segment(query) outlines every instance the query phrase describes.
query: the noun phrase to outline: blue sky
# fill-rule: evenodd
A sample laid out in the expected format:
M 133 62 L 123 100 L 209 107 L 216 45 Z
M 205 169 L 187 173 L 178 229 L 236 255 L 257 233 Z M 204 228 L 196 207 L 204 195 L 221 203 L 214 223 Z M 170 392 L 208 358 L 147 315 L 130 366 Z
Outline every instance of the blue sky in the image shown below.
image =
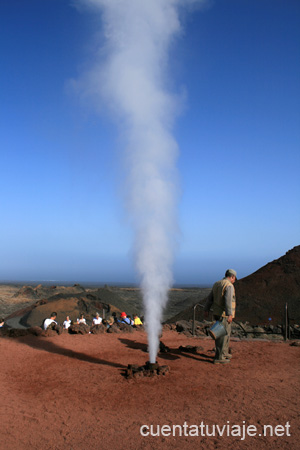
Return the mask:
M 185 98 L 181 114 L 174 125 L 174 133 L 180 149 L 177 167 L 180 175 L 180 197 L 178 201 L 180 236 L 174 267 L 174 282 L 190 284 L 211 283 L 222 276 L 227 267 L 236 268 L 240 279 L 299 244 L 300 216 L 299 206 L 300 78 L 300 3 L 296 0 L 214 0 L 205 8 L 193 11 L 183 17 L 183 32 L 170 49 L 169 74 L 169 89 Z M 112 117 L 103 108 L 100 116 L 71 90 L 71 80 L 79 78 L 92 59 L 95 48 L 94 32 L 101 31 L 101 22 L 90 12 L 77 10 L 69 0 L 3 0 L 0 6 L 1 35 L 0 46 L 1 63 L 0 80 L 0 140 L 1 158 L 0 201 L 2 216 L 0 227 L 0 280 L 54 280 L 124 282 L 135 281 L 131 252 L 133 235 L 122 200 L 122 144 Z

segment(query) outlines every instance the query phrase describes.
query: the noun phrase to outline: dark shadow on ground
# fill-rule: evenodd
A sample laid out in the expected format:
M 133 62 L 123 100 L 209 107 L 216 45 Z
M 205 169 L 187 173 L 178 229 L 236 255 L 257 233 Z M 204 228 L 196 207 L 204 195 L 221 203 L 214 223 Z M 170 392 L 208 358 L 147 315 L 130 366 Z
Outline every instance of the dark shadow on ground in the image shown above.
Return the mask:
M 188 358 L 193 359 L 200 362 L 213 363 L 213 358 L 215 357 L 206 354 L 204 353 L 191 353 L 189 352 L 187 353 L 178 349 L 177 352 L 182 356 Z
M 179 359 L 180 357 L 184 357 L 196 360 L 200 362 L 206 362 L 210 363 L 212 362 L 211 358 L 213 357 L 207 355 L 203 353 L 199 354 L 200 353 L 194 353 L 194 354 L 189 352 L 187 353 L 179 349 L 170 349 L 170 352 L 166 353 L 159 352 L 158 355 L 161 358 L 166 360 Z
M 165 361 L 170 361 L 175 360 L 180 358 L 180 356 L 176 356 L 180 354 L 178 353 L 177 353 L 176 349 L 172 349 L 170 347 L 168 352 L 161 352 L 159 351 L 157 356 L 162 359 L 167 360 Z
M 148 348 L 147 344 L 137 342 L 129 339 L 119 338 L 120 342 L 121 342 L 129 348 L 138 350 L 142 350 L 144 352 L 148 353 L 147 346 Z M 162 357 L 167 360 L 174 360 L 180 358 L 172 353 L 171 348 L 170 351 L 166 353 L 160 352 L 159 350 L 158 355 L 158 357 Z
M 195 353 L 185 352 L 182 350 L 169 348 L 169 352 L 161 352 L 159 351 L 157 356 L 162 359 L 169 361 L 178 359 L 182 356 L 184 357 L 193 359 L 204 362 L 212 363 L 214 356 L 211 356 L 204 353 L 198 354 L 200 353 Z M 123 338 L 119 338 L 120 342 L 127 346 L 129 348 L 137 350 L 141 350 L 147 353 L 147 344 L 141 343 L 134 340 L 127 339 Z
M 119 341 L 123 344 L 127 346 L 129 348 L 138 350 L 142 350 L 143 352 L 147 352 L 147 344 L 138 342 L 137 341 L 124 338 L 119 338 Z
M 44 351 L 60 355 L 67 357 L 76 359 L 90 363 L 104 365 L 122 369 L 127 367 L 119 363 L 116 363 L 93 357 L 83 353 L 74 351 L 75 350 L 60 347 L 46 338 L 41 338 L 34 336 L 28 336 L 25 338 L 15 338 L 21 343 L 35 349 Z

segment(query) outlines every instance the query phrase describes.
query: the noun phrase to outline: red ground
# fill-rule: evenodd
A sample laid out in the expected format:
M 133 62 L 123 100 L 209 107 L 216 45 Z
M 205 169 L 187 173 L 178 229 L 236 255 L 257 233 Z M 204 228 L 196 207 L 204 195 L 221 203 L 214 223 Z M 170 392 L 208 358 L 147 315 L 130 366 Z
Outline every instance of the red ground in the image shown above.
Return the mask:
M 248 342 L 231 342 L 233 357 L 229 366 L 211 365 L 213 341 L 192 339 L 170 331 L 164 333 L 163 342 L 173 349 L 171 353 L 159 356 L 158 363 L 170 365 L 170 373 L 163 377 L 128 380 L 122 376 L 123 370 L 130 363 L 143 365 L 147 361 L 146 344 L 146 335 L 140 331 L 131 334 L 77 335 L 65 334 L 51 338 L 29 336 L 17 339 L 0 338 L 0 348 L 1 448 L 8 450 L 23 449 L 49 450 L 138 449 L 294 449 L 299 448 L 300 435 L 299 428 L 299 371 L 300 347 L 293 347 L 286 343 Z M 239 437 L 224 437 L 202 436 L 200 427 L 198 436 L 180 436 L 177 428 L 176 436 L 142 437 L 139 429 L 143 425 L 159 425 L 187 425 L 182 434 L 196 433 L 196 426 L 202 423 L 209 426 L 208 433 L 213 431 L 212 425 L 226 426 L 229 431 L 239 430 L 232 425 L 246 426 L 253 425 L 257 427 L 257 433 L 261 433 L 263 425 L 284 426 L 275 430 L 284 434 L 278 437 L 248 436 L 243 440 Z M 201 345 L 204 352 L 200 355 L 178 352 L 179 345 Z M 291 428 L 285 427 L 288 421 Z M 166 433 L 171 429 L 165 428 Z

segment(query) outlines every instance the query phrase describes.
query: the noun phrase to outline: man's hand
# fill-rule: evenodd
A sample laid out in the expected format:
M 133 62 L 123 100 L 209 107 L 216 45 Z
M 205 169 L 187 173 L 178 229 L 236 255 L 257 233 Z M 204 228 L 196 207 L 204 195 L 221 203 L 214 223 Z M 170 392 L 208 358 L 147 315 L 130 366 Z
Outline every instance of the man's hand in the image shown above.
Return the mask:
M 229 323 L 232 323 L 233 318 L 232 315 L 229 315 L 227 319 L 228 324 Z

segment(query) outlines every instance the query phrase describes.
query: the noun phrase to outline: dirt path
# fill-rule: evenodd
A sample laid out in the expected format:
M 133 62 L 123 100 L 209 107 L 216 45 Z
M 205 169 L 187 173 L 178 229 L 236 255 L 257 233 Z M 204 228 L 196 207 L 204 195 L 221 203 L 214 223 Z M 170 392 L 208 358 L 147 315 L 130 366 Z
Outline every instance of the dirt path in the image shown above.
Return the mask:
M 141 332 L 126 334 L 87 335 L 83 336 L 65 334 L 51 338 L 41 338 L 29 336 L 17 339 L 0 338 L 1 449 L 12 450 L 42 450 L 158 449 L 297 449 L 299 444 L 300 347 L 293 347 L 286 343 L 252 342 L 232 342 L 233 359 L 227 366 L 212 365 L 212 340 L 199 340 L 170 332 L 164 332 L 163 342 L 173 349 L 171 353 L 159 356 L 158 363 L 170 365 L 170 373 L 163 377 L 128 380 L 121 375 L 129 363 L 144 364 L 148 358 L 146 351 L 146 335 Z M 178 349 L 180 345 L 200 345 L 204 348 L 201 354 L 181 353 Z M 267 437 L 261 436 L 264 425 L 271 425 L 280 436 Z M 243 437 L 243 429 L 254 433 L 255 426 L 257 435 Z M 207 436 L 217 432 L 216 425 L 224 436 Z M 174 425 L 179 425 L 175 430 L 175 436 L 170 435 Z M 160 436 L 149 436 L 151 430 L 156 434 L 160 430 Z M 147 426 L 142 430 L 146 436 L 141 435 L 142 424 Z M 165 427 L 157 431 L 157 425 Z

